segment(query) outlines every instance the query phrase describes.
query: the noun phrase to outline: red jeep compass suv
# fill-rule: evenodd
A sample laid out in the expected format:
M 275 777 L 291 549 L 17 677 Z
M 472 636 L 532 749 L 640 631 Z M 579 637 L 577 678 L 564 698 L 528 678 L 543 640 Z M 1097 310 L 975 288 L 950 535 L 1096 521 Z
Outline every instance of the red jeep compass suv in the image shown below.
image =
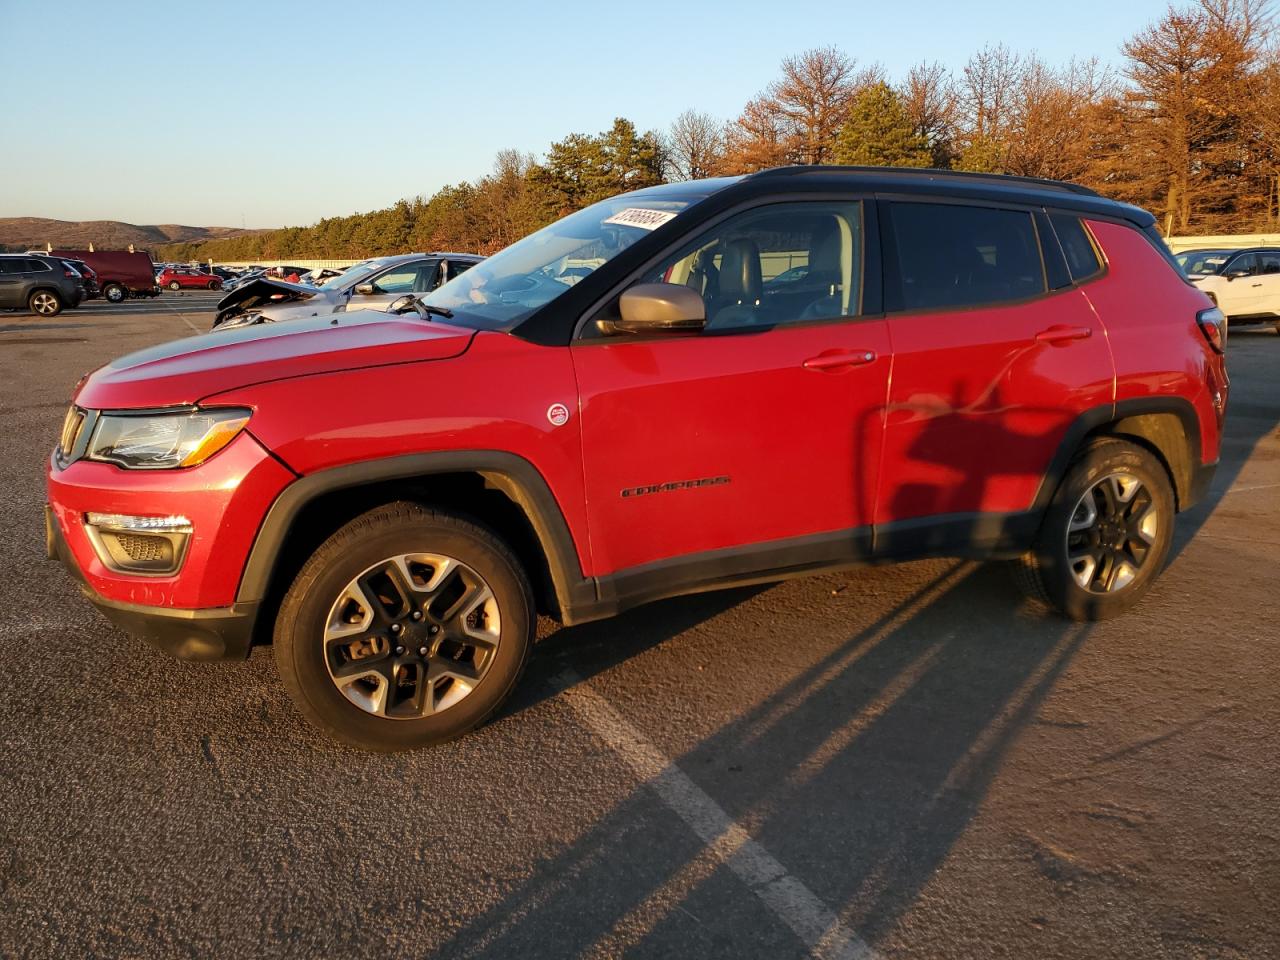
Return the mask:
M 511 692 L 527 660 L 539 611 L 570 625 L 672 595 L 892 558 L 950 555 L 1014 560 L 1027 591 L 1073 619 L 1116 616 L 1148 591 L 1170 548 L 1176 514 L 1204 496 L 1216 464 L 1227 391 L 1221 313 L 1180 274 L 1145 212 L 1063 183 L 943 172 L 821 167 L 662 186 L 610 199 L 567 217 L 485 261 L 398 313 L 357 311 L 194 337 L 128 355 L 92 373 L 78 387 L 49 470 L 49 543 L 108 619 L 182 658 L 245 658 L 253 645 L 272 643 L 284 680 L 301 711 L 337 737 L 390 750 L 441 741 L 484 722 Z

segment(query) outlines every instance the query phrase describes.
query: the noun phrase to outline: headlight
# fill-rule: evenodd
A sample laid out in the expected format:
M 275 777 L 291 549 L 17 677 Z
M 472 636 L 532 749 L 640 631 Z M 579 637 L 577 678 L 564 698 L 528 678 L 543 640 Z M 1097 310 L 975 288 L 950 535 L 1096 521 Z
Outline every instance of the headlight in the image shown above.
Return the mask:
M 250 411 L 230 408 L 158 414 L 104 414 L 99 418 L 87 451 L 88 459 L 109 462 L 132 469 L 163 469 L 194 466 L 205 461 L 231 442 L 244 428 L 250 417 Z

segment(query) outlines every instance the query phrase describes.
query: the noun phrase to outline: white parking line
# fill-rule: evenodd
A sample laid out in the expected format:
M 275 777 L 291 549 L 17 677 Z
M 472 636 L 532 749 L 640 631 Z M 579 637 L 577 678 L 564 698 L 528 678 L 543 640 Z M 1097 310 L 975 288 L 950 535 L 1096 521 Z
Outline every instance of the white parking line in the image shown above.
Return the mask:
M 797 878 L 792 875 L 675 764 L 669 761 L 609 704 L 573 671 L 562 672 L 556 681 L 569 705 L 587 726 L 619 755 L 636 777 L 652 789 L 707 846 L 708 852 L 732 871 L 802 941 L 814 957 L 835 960 L 874 960 L 876 953 Z

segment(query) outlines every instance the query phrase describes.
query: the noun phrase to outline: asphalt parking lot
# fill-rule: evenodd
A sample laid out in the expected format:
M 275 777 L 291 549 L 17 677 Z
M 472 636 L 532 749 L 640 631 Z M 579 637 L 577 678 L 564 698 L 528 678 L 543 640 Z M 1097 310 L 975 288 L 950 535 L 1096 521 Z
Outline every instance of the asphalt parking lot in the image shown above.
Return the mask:
M 43 470 L 73 385 L 84 372 L 127 350 L 209 328 L 209 296 L 171 295 L 116 307 L 95 303 L 50 320 L 0 313 L 0 483 L 0 597 L 0 957 L 377 956 L 516 957 L 1280 957 L 1280 337 L 1269 330 L 1234 333 L 1228 348 L 1233 389 L 1223 461 L 1209 502 L 1180 517 L 1174 560 L 1149 597 L 1127 618 L 1091 626 L 1068 623 L 1025 604 L 1001 568 L 931 560 L 663 602 L 606 622 L 559 630 L 549 623 L 521 691 L 495 723 L 454 744 L 405 756 L 368 755 L 333 744 L 303 722 L 282 691 L 269 650 L 224 666 L 178 663 L 114 630 L 83 601 L 66 573 L 43 557 Z

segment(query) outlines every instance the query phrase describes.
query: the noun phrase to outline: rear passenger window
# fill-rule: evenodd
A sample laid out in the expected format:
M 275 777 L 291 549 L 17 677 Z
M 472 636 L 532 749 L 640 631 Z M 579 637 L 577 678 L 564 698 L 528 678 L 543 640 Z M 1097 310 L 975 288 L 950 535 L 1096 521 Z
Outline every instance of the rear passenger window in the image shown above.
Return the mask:
M 1065 214 L 1051 214 L 1050 219 L 1067 261 L 1072 280 L 1079 282 L 1091 276 L 1101 270 L 1101 262 L 1086 229 L 1078 217 Z
M 1030 212 L 960 205 L 900 202 L 890 204 L 900 291 L 889 290 L 889 309 L 915 310 L 970 306 L 1020 300 L 1045 292 L 1044 268 Z

